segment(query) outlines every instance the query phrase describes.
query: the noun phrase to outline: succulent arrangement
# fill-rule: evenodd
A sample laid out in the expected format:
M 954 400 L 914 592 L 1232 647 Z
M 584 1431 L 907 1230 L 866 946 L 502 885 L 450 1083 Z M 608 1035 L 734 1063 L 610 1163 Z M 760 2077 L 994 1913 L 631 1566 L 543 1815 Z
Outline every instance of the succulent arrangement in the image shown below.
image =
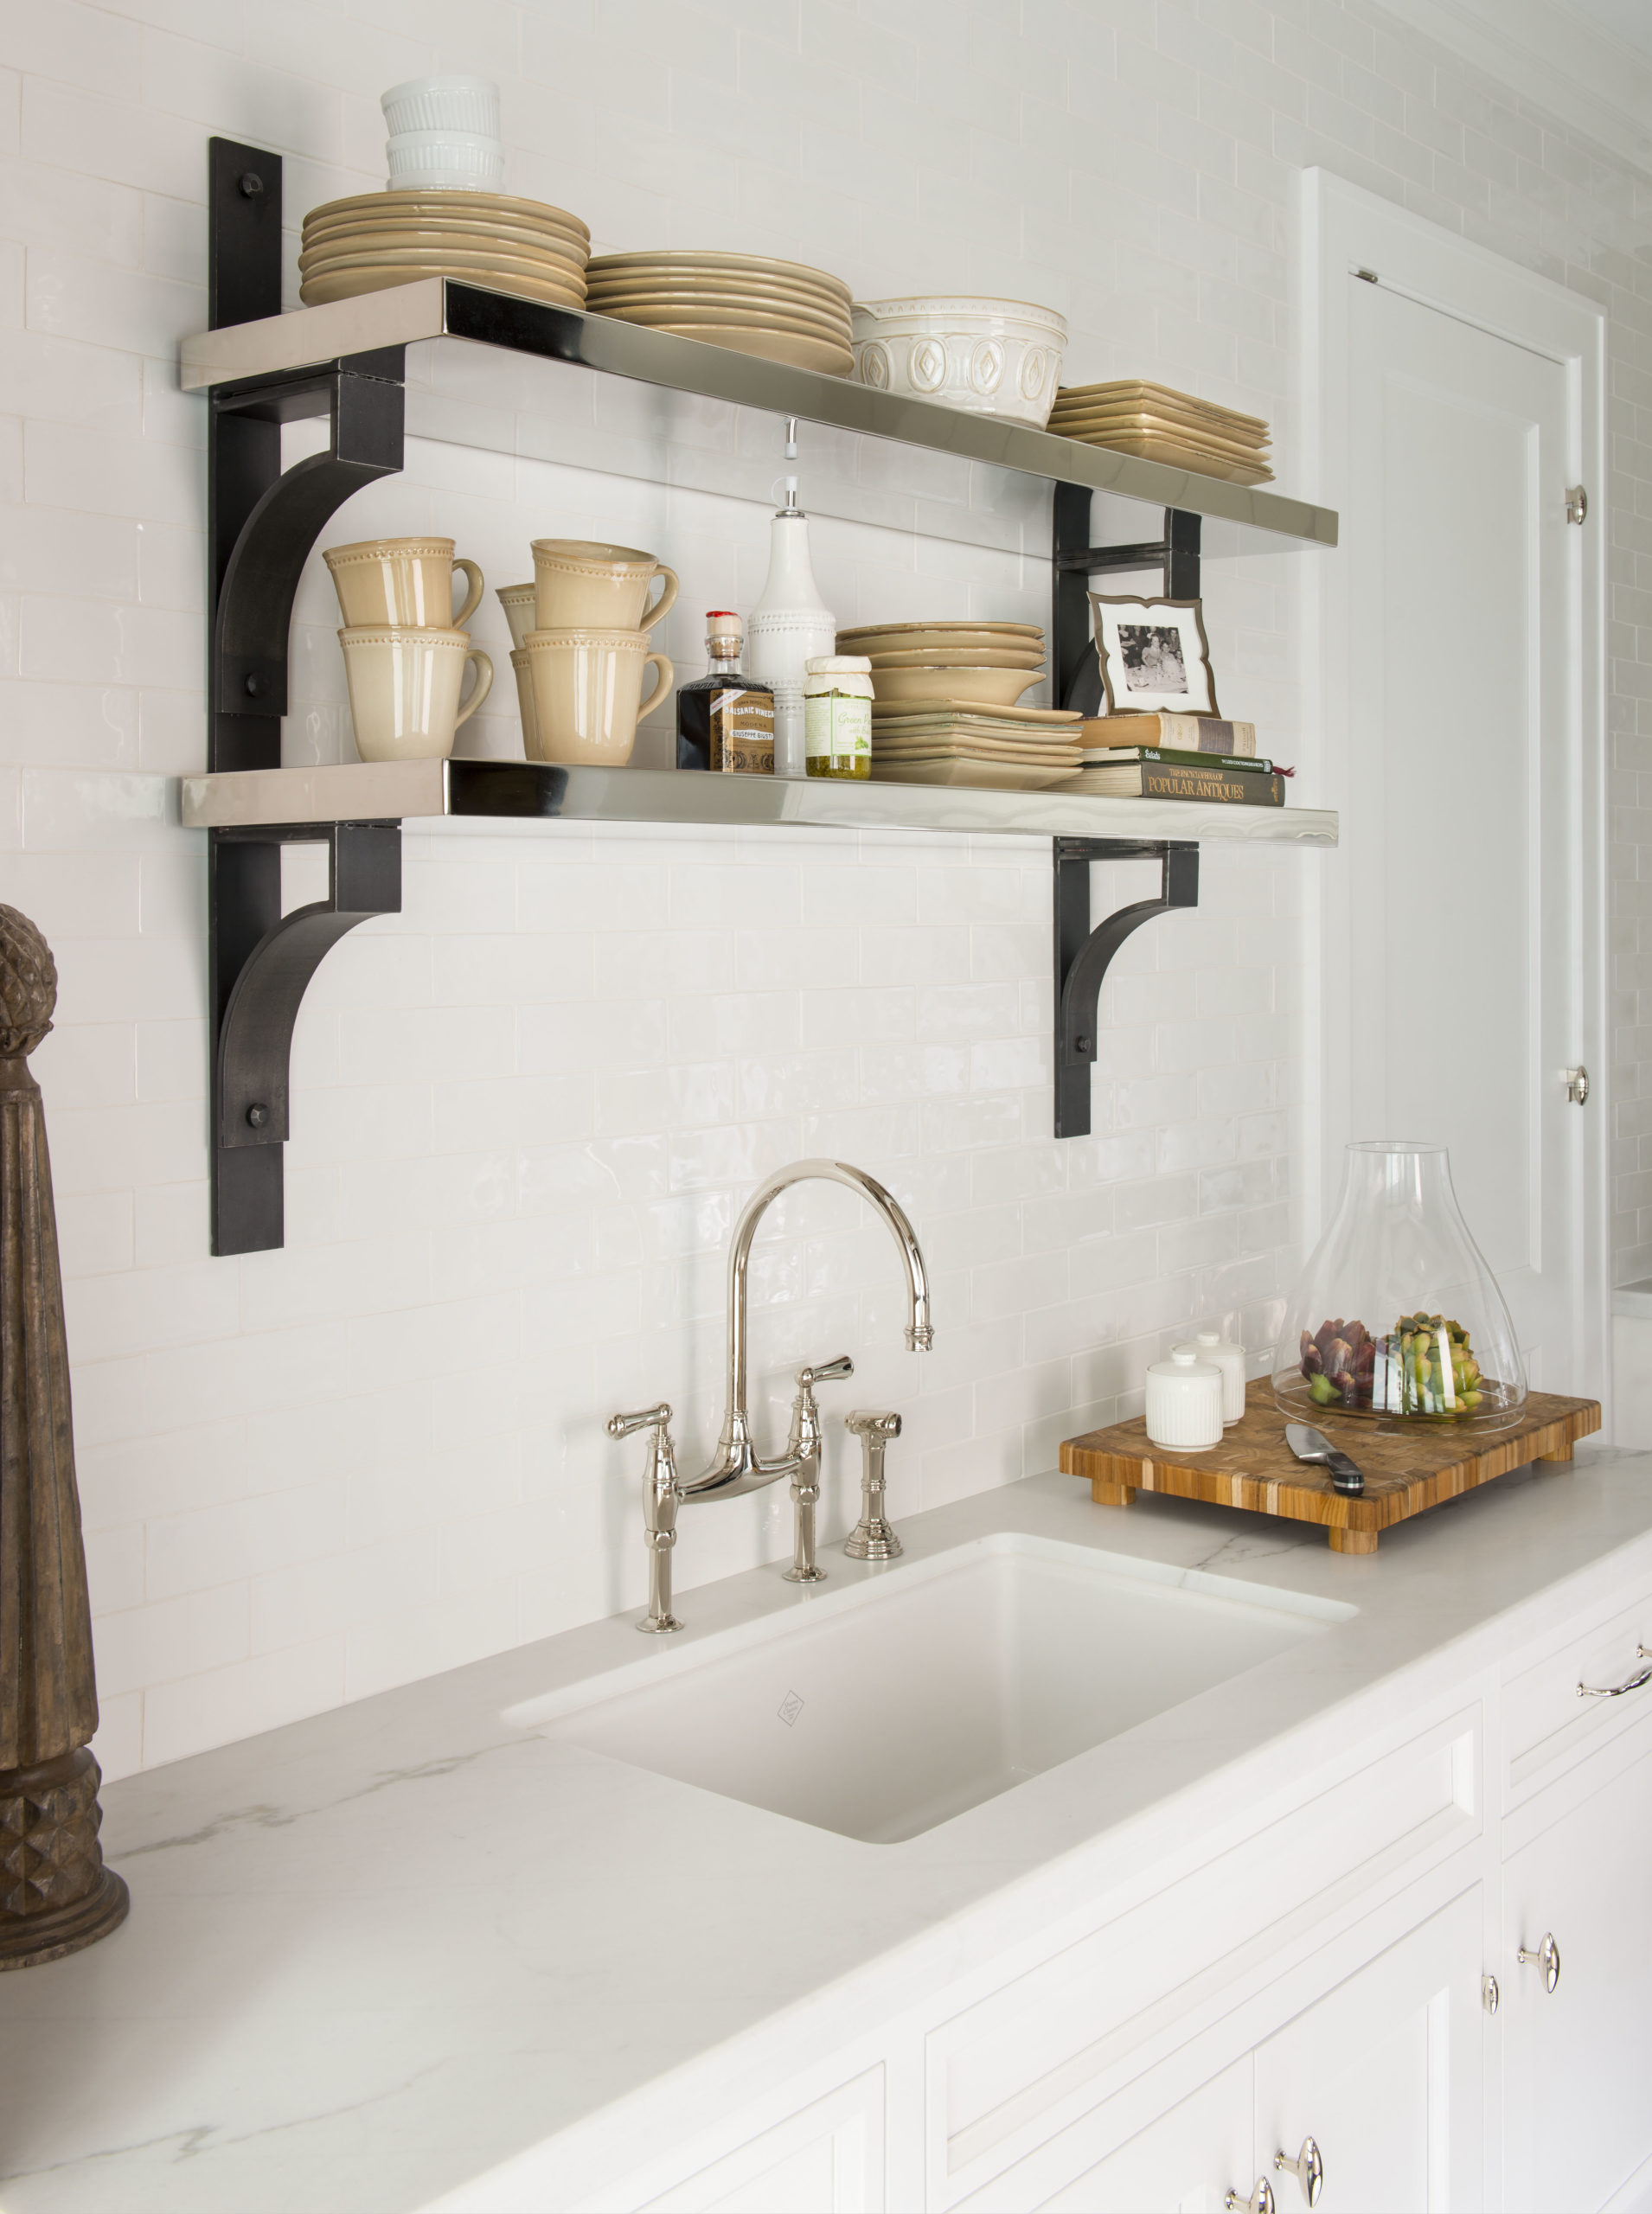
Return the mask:
M 1359 1412 L 1379 1411 L 1450 1419 L 1476 1411 L 1482 1403 L 1482 1374 L 1466 1330 L 1456 1321 L 1421 1310 L 1401 1316 L 1389 1334 L 1375 1340 L 1359 1320 L 1327 1320 L 1316 1333 L 1302 1332 L 1299 1364 L 1316 1405 Z

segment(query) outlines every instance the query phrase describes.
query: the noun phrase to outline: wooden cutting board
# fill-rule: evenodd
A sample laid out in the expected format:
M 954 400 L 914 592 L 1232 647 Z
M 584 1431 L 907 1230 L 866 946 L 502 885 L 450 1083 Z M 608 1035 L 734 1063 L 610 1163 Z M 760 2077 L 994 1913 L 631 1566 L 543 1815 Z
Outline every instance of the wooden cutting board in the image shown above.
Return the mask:
M 1350 1497 L 1336 1491 L 1327 1471 L 1296 1460 L 1284 1437 L 1284 1412 L 1277 1406 L 1268 1379 L 1248 1385 L 1246 1413 L 1213 1449 L 1181 1456 L 1150 1443 L 1143 1417 L 1063 1442 L 1059 1460 L 1062 1471 L 1088 1480 L 1098 1504 L 1129 1507 L 1141 1489 L 1324 1526 L 1332 1548 L 1346 1553 L 1373 1553 L 1381 1531 L 1534 1461 L 1569 1462 L 1576 1442 L 1601 1428 L 1599 1402 L 1535 1392 L 1529 1394 L 1520 1423 L 1494 1434 L 1465 1435 L 1445 1424 L 1382 1432 L 1372 1422 L 1320 1417 L 1314 1424 L 1360 1465 L 1367 1479 L 1365 1494 Z

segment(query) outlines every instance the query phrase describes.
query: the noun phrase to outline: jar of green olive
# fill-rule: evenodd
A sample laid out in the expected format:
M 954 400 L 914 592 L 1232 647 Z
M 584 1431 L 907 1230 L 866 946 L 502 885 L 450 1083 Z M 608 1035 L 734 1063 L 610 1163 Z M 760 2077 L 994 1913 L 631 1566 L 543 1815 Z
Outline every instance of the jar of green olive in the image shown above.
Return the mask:
M 866 780 L 871 769 L 873 689 L 870 659 L 845 655 L 808 658 L 804 691 L 805 767 L 808 777 Z

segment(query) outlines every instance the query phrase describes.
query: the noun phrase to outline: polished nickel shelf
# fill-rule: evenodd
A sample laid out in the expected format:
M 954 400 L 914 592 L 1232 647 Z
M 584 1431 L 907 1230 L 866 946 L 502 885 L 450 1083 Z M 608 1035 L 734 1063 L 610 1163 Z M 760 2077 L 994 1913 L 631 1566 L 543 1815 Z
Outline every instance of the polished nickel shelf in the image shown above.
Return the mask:
M 524 763 L 455 759 L 245 771 L 186 777 L 181 781 L 183 827 L 222 831 L 251 831 L 431 819 L 682 824 L 727 828 L 787 826 L 904 832 L 1334 847 L 1338 835 L 1335 812 L 1062 794 L 1059 788 L 1034 792 L 640 769 L 547 766 Z
M 1239 485 L 1011 423 L 874 389 L 855 381 L 763 361 L 711 344 L 451 279 L 427 278 L 337 303 L 292 310 L 188 336 L 180 344 L 180 381 L 185 391 L 215 392 L 310 373 L 423 341 L 448 337 L 586 368 L 650 385 L 962 457 L 1021 473 L 1235 525 L 1239 550 L 1336 545 L 1336 514 L 1267 489 Z

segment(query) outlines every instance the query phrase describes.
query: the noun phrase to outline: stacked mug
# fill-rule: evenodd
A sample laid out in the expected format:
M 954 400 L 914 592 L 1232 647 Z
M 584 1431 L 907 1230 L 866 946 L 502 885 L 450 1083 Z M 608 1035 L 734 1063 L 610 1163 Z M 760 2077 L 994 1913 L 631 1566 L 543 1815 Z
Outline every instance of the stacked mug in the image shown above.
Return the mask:
M 480 707 L 494 681 L 488 655 L 472 645 L 464 625 L 480 602 L 485 584 L 476 563 L 457 556 L 451 538 L 412 537 L 363 541 L 331 548 L 324 554 L 345 622 L 340 631 L 357 752 L 364 762 L 447 758 L 452 752 L 457 727 Z M 454 571 L 461 572 L 469 587 L 462 607 L 453 612 Z M 466 663 L 475 663 L 476 680 L 468 699 L 459 704 Z
M 630 762 L 637 725 L 664 701 L 676 681 L 673 665 L 663 653 L 650 650 L 649 633 L 674 605 L 679 590 L 677 574 L 650 553 L 603 542 L 548 539 L 532 541 L 535 579 L 497 591 L 510 630 L 527 758 L 546 763 L 622 766 Z M 645 701 L 641 697 L 644 670 L 652 665 L 657 678 Z M 659 597 L 649 598 L 656 576 L 663 582 Z

